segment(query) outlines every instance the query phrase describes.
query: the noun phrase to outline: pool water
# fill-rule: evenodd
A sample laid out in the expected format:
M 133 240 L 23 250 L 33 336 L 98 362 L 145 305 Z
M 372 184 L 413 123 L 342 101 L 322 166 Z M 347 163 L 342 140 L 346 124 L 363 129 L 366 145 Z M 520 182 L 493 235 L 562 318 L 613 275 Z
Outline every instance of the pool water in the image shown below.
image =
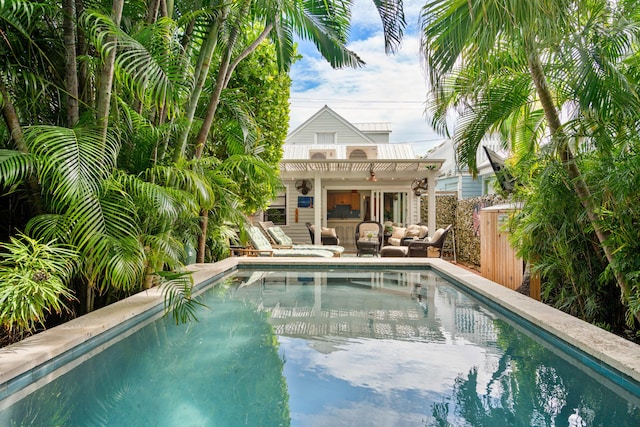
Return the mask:
M 199 322 L 175 326 L 169 317 L 155 320 L 17 402 L 1 404 L 0 425 L 129 426 L 601 426 L 640 426 L 640 399 L 558 352 L 464 293 L 437 274 L 427 271 L 372 270 L 300 271 L 259 271 L 242 269 L 202 295 L 207 308 L 198 312 Z

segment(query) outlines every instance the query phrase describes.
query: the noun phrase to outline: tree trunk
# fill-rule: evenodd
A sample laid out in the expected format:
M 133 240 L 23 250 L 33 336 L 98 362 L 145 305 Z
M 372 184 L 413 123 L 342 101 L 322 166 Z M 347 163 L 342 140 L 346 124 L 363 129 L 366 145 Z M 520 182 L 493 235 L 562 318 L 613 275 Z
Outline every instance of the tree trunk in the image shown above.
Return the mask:
M 226 13 L 223 11 L 221 17 L 211 24 L 206 38 L 201 47 L 195 71 L 195 83 L 184 115 L 187 122 L 177 142 L 174 152 L 173 160 L 176 162 L 182 158 L 186 150 L 188 140 L 199 99 L 205 84 L 211 64 L 212 57 L 218 42 L 218 33 L 221 26 L 226 18 Z
M 64 34 L 65 56 L 65 79 L 67 102 L 67 123 L 68 127 L 72 127 L 78 122 L 79 118 L 78 87 L 77 59 L 76 42 L 76 15 L 75 0 L 63 0 L 63 20 Z
M 221 92 L 225 86 L 225 82 L 231 61 L 232 52 L 238 37 L 239 28 L 245 16 L 248 12 L 251 0 L 245 0 L 242 7 L 237 16 L 236 22 L 231 31 L 225 47 L 223 58 L 219 67 L 215 85 L 213 92 L 210 98 L 208 107 L 195 143 L 195 149 L 194 158 L 199 159 L 202 155 L 208 135 L 213 123 L 214 116 L 220 101 Z M 208 212 L 204 208 L 201 213 L 201 232 L 198 241 L 198 245 L 196 262 L 204 262 L 204 258 L 208 231 Z
M 101 71 L 98 89 L 96 105 L 97 117 L 97 123 L 101 131 L 102 141 L 106 140 L 111 96 L 112 92 L 115 65 L 116 49 L 116 38 L 113 36 L 108 36 L 105 43 L 112 46 L 104 60 Z M 113 1 L 111 18 L 116 26 L 119 27 L 122 15 L 124 0 L 115 0 Z
M 208 212 L 206 209 L 202 209 L 200 215 L 201 213 L 201 220 L 200 224 L 201 228 L 201 234 L 198 240 L 198 246 L 196 260 L 197 263 L 204 263 L 204 259 L 206 248 L 206 244 L 208 225 Z
M 225 83 L 229 70 L 233 50 L 239 34 L 240 26 L 248 12 L 250 0 L 245 0 L 241 9 L 238 14 L 235 25 L 232 28 L 225 46 L 223 57 L 219 67 L 213 92 L 210 98 L 203 121 L 195 142 L 195 151 L 194 158 L 199 159 L 202 155 L 208 135 L 213 124 L 213 120 L 219 104 L 222 90 L 225 88 Z
M 147 11 L 146 22 L 150 24 L 155 23 L 157 19 L 160 2 L 159 0 L 149 0 L 148 2 Z
M 241 24 L 249 9 L 250 1 L 246 1 L 229 36 L 229 39 L 225 47 L 224 55 L 217 75 L 214 90 L 210 98 L 207 110 L 202 125 L 195 142 L 196 149 L 194 157 L 199 158 L 202 156 L 208 135 L 213 124 L 214 117 L 220 102 L 221 93 L 227 86 L 234 70 L 241 61 L 257 49 L 259 45 L 268 35 L 273 28 L 273 24 L 267 25 L 258 37 L 231 63 L 232 54 L 239 35 Z
M 79 64 L 78 71 L 78 94 L 84 105 L 93 105 L 93 101 L 94 95 L 93 90 L 93 86 L 90 81 L 89 77 L 90 75 L 89 70 L 88 61 L 83 61 Z M 88 44 L 84 33 L 81 28 L 76 27 L 77 47 L 77 55 L 88 55 Z M 75 6 L 76 16 L 76 22 L 78 22 L 78 18 L 84 13 L 84 9 L 83 0 L 76 0 Z
M 0 78 L 0 95 L 3 101 L 0 105 L 2 105 L 2 114 L 10 136 L 10 141 L 13 141 L 13 146 L 19 151 L 23 153 L 28 153 L 29 151 L 24 139 L 23 131 L 16 111 L 7 90 L 1 77 Z M 36 215 L 42 214 L 44 210 L 38 182 L 34 176 L 29 176 L 26 180 L 29 201 Z
M 541 65 L 540 59 L 535 49 L 530 47 L 528 54 L 528 63 L 530 72 L 548 124 L 552 140 L 557 148 L 568 176 L 594 230 L 615 277 L 621 293 L 621 299 L 624 305 L 628 307 L 629 288 L 625 276 L 620 270 L 613 255 L 614 249 L 606 242 L 610 234 L 601 226 L 592 197 L 591 193 L 576 163 L 575 157 L 571 151 L 568 140 L 561 128 L 561 121 L 547 84 L 545 75 Z M 640 313 L 634 313 L 635 318 L 640 322 Z
M 0 92 L 3 101 L 0 105 L 2 105 L 2 114 L 8 129 L 10 137 L 17 150 L 24 153 L 28 153 L 28 149 L 25 143 L 22 128 L 20 124 L 18 116 L 2 78 L 0 78 Z

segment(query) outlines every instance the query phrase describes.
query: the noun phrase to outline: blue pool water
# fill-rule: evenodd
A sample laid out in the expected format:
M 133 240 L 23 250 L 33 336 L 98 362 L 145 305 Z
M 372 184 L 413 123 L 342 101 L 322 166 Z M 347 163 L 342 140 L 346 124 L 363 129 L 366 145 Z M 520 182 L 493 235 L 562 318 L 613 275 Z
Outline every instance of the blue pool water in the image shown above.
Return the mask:
M 383 270 L 283 271 L 240 270 L 203 294 L 207 308 L 199 311 L 199 322 L 175 326 L 169 318 L 156 319 L 15 403 L 8 399 L 0 405 L 0 425 L 57 426 L 511 426 L 640 426 L 640 398 L 572 360 L 430 271 Z

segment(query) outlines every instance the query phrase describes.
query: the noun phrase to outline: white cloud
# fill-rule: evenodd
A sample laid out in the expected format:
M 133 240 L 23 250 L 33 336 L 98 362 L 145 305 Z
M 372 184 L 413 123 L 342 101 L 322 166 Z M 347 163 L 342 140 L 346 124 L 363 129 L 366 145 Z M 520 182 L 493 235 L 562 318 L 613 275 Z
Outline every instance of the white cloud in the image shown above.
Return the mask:
M 422 155 L 444 138 L 433 131 L 424 112 L 427 88 L 419 51 L 419 37 L 416 33 L 419 10 L 424 1 L 415 0 L 405 1 L 405 12 L 408 24 L 400 50 L 394 55 L 385 55 L 384 43 L 379 16 L 371 0 L 357 0 L 354 7 L 352 26 L 357 39 L 348 46 L 366 62 L 365 68 L 333 70 L 327 62 L 312 51 L 313 47 L 303 42 L 299 47 L 305 58 L 294 65 L 291 73 L 292 79 L 290 132 L 296 128 L 323 106 L 327 105 L 350 122 L 390 122 L 392 131 L 391 143 L 411 142 L 417 154 Z

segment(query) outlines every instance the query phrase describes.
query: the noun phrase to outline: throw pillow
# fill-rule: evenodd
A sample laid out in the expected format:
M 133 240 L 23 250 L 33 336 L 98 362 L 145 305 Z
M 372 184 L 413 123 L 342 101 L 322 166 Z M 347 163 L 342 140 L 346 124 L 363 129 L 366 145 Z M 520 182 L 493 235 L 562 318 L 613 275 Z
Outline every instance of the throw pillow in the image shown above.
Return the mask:
M 268 228 L 269 233 L 273 239 L 278 245 L 285 246 L 292 246 L 293 242 L 289 236 L 278 226 Z
M 394 225 L 391 237 L 393 238 L 400 239 L 404 237 L 407 229 L 403 227 L 395 227 Z
M 328 237 L 337 237 L 336 231 L 335 228 L 332 228 L 322 227 L 321 234 L 321 236 Z

